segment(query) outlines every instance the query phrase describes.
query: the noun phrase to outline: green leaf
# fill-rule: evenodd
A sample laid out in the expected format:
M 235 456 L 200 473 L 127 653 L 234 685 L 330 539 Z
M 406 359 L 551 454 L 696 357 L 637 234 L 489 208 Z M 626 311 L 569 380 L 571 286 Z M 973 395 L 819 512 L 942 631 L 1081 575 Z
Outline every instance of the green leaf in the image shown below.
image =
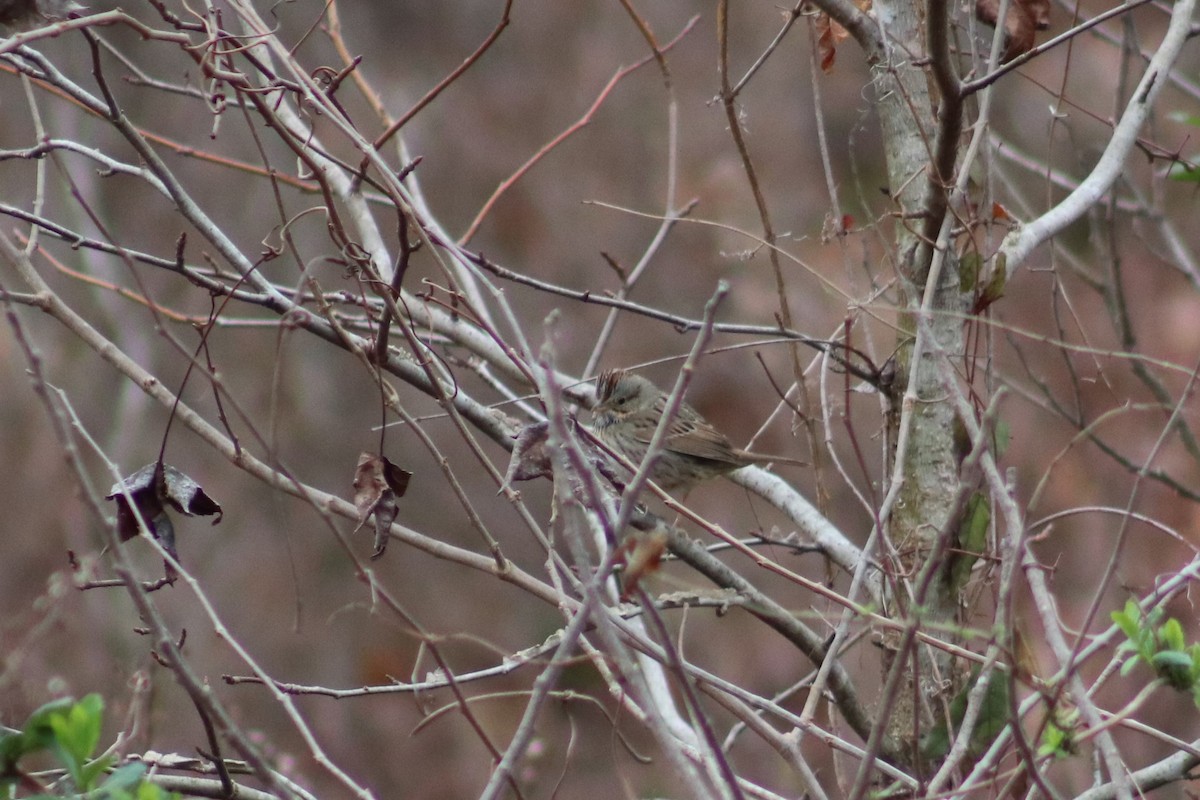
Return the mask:
M 949 733 L 945 721 L 943 720 L 922 736 L 920 747 L 922 757 L 927 761 L 935 764 L 941 762 L 949 752 L 950 742 Z
M 977 252 L 969 252 L 962 255 L 959 265 L 960 277 L 960 291 L 964 293 L 973 293 L 977 285 L 981 267 L 983 263 L 981 255 Z
M 180 796 L 177 792 L 168 792 L 160 786 L 154 783 L 147 781 L 143 781 L 137 788 L 136 800 L 179 800 Z
M 1008 683 L 1004 675 L 997 670 L 992 672 L 974 727 L 970 734 L 968 752 L 972 756 L 978 756 L 986 750 L 1009 722 L 1009 706 Z M 951 732 L 943 719 L 922 738 L 921 751 L 925 759 L 935 762 L 947 756 L 953 737 L 958 731 Z M 981 669 L 978 665 L 972 670 L 970 681 L 952 700 L 949 709 L 950 721 L 956 730 L 965 717 L 971 689 L 977 684 Z
M 36 748 L 36 743 L 32 741 L 28 735 L 21 731 L 6 730 L 0 733 L 0 776 L 11 773 L 14 769 L 17 762 L 22 756 Z
M 991 276 L 975 303 L 975 311 L 980 312 L 998 300 L 1003 296 L 1007 280 L 1006 267 L 1006 257 L 1005 253 L 998 253 L 996 257 Z
M 56 739 L 50 720 L 57 715 L 66 712 L 75 702 L 73 698 L 66 697 L 58 699 L 45 704 L 31 714 L 24 727 L 25 736 L 34 749 L 52 747 L 55 743 Z
M 69 772 L 78 790 L 84 793 L 92 788 L 92 782 L 99 773 L 93 768 L 86 768 L 85 764 L 90 760 L 98 744 L 101 731 L 103 700 L 99 695 L 93 693 L 64 710 L 60 709 L 48 715 L 47 722 L 54 736 L 53 749 Z
M 104 791 L 119 791 L 126 792 L 135 788 L 147 771 L 146 764 L 139 762 L 131 762 L 113 771 L 100 787 Z
M 1182 626 L 1177 619 L 1171 618 L 1159 628 L 1159 637 L 1167 649 L 1182 651 L 1186 649 L 1186 641 Z
M 1189 114 L 1186 112 L 1176 111 L 1168 114 L 1169 119 L 1175 122 L 1188 125 L 1195 127 L 1200 127 L 1200 116 Z
M 99 742 L 103 709 L 103 700 L 99 695 L 92 693 L 62 713 L 52 715 L 50 722 L 55 733 L 59 746 L 67 750 L 71 756 L 81 763 L 91 758 Z
M 43 705 L 30 714 L 22 730 L 4 729 L 0 732 L 0 775 L 12 775 L 16 770 L 18 761 L 27 754 L 55 747 L 57 740 L 52 721 L 72 707 L 74 700 L 70 697 L 57 699 Z M 14 779 L 0 778 L 0 795 L 9 796 L 6 787 L 16 784 Z
M 1077 709 L 1054 709 L 1046 725 L 1039 751 L 1039 755 L 1046 756 L 1053 756 L 1059 759 L 1077 755 L 1076 733 L 1079 726 L 1080 715 Z
M 969 580 L 971 571 L 980 554 L 986 550 L 987 534 L 991 520 L 991 511 L 987 496 L 977 491 L 969 500 L 958 533 L 958 548 L 964 552 L 954 554 L 950 562 L 949 577 L 951 591 L 957 593 Z
M 996 459 L 1001 459 L 1007 450 L 1011 440 L 1011 430 L 1009 424 L 1002 420 L 998 420 L 993 431 L 994 447 L 993 453 Z
M 29 753 L 54 748 L 57 742 L 51 720 L 58 715 L 66 712 L 74 703 L 74 699 L 68 697 L 54 700 L 43 705 L 30 714 L 22 731 L 6 730 L 0 740 L 0 774 L 9 774 L 15 771 L 17 761 Z M 0 788 L 11 785 L 13 781 L 2 781 Z
M 1171 180 L 1181 182 L 1191 182 L 1195 183 L 1200 182 L 1200 168 L 1193 167 L 1180 163 L 1174 163 L 1168 171 L 1168 176 Z
M 89 790 L 96 787 L 100 779 L 115 761 L 115 756 L 107 755 L 93 760 L 87 763 L 80 770 L 80 777 L 81 785 Z
M 1065 730 L 1052 722 L 1046 726 L 1042 736 L 1042 741 L 1037 752 L 1039 757 L 1052 757 L 1056 759 L 1062 759 L 1067 758 L 1074 754 L 1075 748 L 1073 736 L 1069 730 Z
M 1123 610 L 1111 614 L 1114 623 L 1125 633 L 1129 640 L 1118 647 L 1118 652 L 1132 652 L 1136 654 L 1125 661 L 1121 668 L 1121 675 L 1128 675 L 1138 660 L 1144 660 L 1163 681 L 1176 690 L 1191 692 L 1200 701 L 1200 643 L 1188 645 L 1183 627 L 1177 619 L 1171 618 L 1154 628 L 1164 614 L 1160 608 L 1143 615 L 1134 600 L 1128 600 Z
M 1142 616 L 1139 608 L 1134 600 L 1128 600 L 1123 611 L 1115 611 L 1110 615 L 1113 621 L 1130 640 L 1136 641 L 1141 631 L 1140 621 Z
M 998 671 L 993 671 L 990 679 L 970 742 L 970 753 L 975 756 L 982 755 L 1007 725 L 1009 718 L 1009 686 L 1005 676 Z
M 959 543 L 962 548 L 973 554 L 983 552 L 987 543 L 987 533 L 991 518 L 990 504 L 986 495 L 977 491 L 968 502 L 968 509 L 966 517 L 966 523 L 960 530 Z
M 1187 653 L 1173 650 L 1156 653 L 1150 660 L 1155 672 L 1173 688 L 1183 691 L 1191 691 L 1194 683 L 1191 676 L 1192 659 Z
M 1190 656 L 1186 653 L 1174 650 L 1164 650 L 1154 655 L 1151 660 L 1152 665 L 1163 668 L 1180 669 L 1190 671 L 1192 663 Z

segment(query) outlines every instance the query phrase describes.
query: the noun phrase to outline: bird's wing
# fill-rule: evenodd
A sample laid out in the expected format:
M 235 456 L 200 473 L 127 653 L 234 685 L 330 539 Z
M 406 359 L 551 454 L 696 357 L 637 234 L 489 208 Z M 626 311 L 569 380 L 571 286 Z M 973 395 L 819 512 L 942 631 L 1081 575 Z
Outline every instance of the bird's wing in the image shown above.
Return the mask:
M 732 464 L 741 464 L 742 460 L 736 454 L 732 446 L 726 437 L 709 424 L 682 418 L 678 418 L 672 421 L 667 433 L 665 447 L 674 452 L 699 458 Z

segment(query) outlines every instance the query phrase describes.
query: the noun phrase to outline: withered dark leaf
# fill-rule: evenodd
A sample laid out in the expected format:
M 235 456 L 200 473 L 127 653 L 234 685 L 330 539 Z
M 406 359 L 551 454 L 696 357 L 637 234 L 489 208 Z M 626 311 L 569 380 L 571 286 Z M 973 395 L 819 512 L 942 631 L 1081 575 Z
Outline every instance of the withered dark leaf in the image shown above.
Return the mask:
M 389 461 L 386 457 L 365 452 L 360 455 L 353 482 L 355 492 L 354 503 L 359 515 L 357 529 L 362 527 L 371 513 L 375 513 L 375 538 L 372 559 L 380 558 L 386 550 L 390 527 L 398 513 L 397 499 L 405 494 L 412 474 Z
M 204 516 L 217 515 L 214 525 L 221 521 L 223 512 L 219 504 L 212 499 L 195 480 L 173 466 L 163 465 L 160 486 L 154 486 L 157 463 L 151 463 L 124 478 L 121 483 L 114 484 L 106 498 L 118 502 L 118 520 L 127 522 L 118 527 L 124 541 L 138 534 L 136 519 L 126 501 L 122 486 L 127 490 L 145 519 L 150 521 L 164 511 L 164 502 L 187 516 Z
M 163 465 L 159 481 L 155 481 L 157 462 L 146 465 L 112 487 L 106 499 L 113 500 L 117 506 L 117 528 L 120 539 L 125 542 L 139 534 L 138 515 L 145 521 L 151 534 L 174 559 L 178 560 L 173 525 L 167 512 L 168 506 L 187 516 L 205 516 L 216 515 L 213 525 L 221 522 L 223 510 L 203 489 L 197 482 L 181 471 L 169 465 Z M 168 565 L 168 574 L 174 573 Z
M 179 559 L 175 544 L 175 534 L 173 523 L 164 509 L 157 517 L 148 521 L 154 536 L 158 540 L 165 551 L 178 563 Z M 176 572 L 169 562 L 164 562 L 166 574 L 172 578 Z
M 389 493 L 375 506 L 374 525 L 375 532 L 374 541 L 374 548 L 371 556 L 372 560 L 380 558 L 386 550 L 390 535 L 390 528 L 398 514 L 398 507 L 394 494 Z
M 406 492 L 412 473 L 405 470 L 395 465 L 384 457 L 384 477 L 387 484 L 397 498 L 403 497 Z
M 223 517 L 223 512 L 219 504 L 212 499 L 195 480 L 172 466 L 165 465 L 163 478 L 166 490 L 166 499 L 176 510 L 188 516 L 217 516 L 212 524 L 218 524 Z

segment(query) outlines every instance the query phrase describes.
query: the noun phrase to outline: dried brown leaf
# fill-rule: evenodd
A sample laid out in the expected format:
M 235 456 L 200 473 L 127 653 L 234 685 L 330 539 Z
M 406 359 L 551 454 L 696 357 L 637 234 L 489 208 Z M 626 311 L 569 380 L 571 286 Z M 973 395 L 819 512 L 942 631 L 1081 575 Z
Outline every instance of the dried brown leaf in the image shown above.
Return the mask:
M 624 546 L 628 553 L 621 577 L 622 591 L 622 598 L 628 598 L 640 585 L 642 579 L 658 570 L 662 557 L 666 550 L 668 538 L 666 532 L 660 529 L 656 529 L 649 532 L 633 534 L 626 541 Z
M 365 452 L 360 455 L 353 482 L 354 503 L 359 515 L 356 530 L 364 525 L 371 512 L 375 514 L 375 535 L 372 559 L 380 558 L 386 550 L 390 528 L 398 513 L 397 499 L 405 494 L 412 474 L 389 461 L 386 457 Z
M 831 72 L 836 58 L 836 47 L 849 35 L 845 28 L 822 12 L 816 15 L 813 22 L 817 35 L 818 62 L 822 71 L 827 74 Z
M 1004 24 L 1004 50 L 1001 62 L 1005 63 L 1032 49 L 1035 43 L 1035 31 L 1047 29 L 1049 22 L 1049 0 L 1010 0 Z M 976 15 L 979 20 L 994 27 L 996 26 L 1001 0 L 976 0 Z
M 849 33 L 841 24 L 835 21 L 824 12 L 819 12 L 813 19 L 817 41 L 818 61 L 822 71 L 827 74 L 831 72 L 836 58 L 836 50 L 838 45 L 848 37 Z M 855 5 L 865 13 L 870 11 L 874 0 L 855 0 Z

